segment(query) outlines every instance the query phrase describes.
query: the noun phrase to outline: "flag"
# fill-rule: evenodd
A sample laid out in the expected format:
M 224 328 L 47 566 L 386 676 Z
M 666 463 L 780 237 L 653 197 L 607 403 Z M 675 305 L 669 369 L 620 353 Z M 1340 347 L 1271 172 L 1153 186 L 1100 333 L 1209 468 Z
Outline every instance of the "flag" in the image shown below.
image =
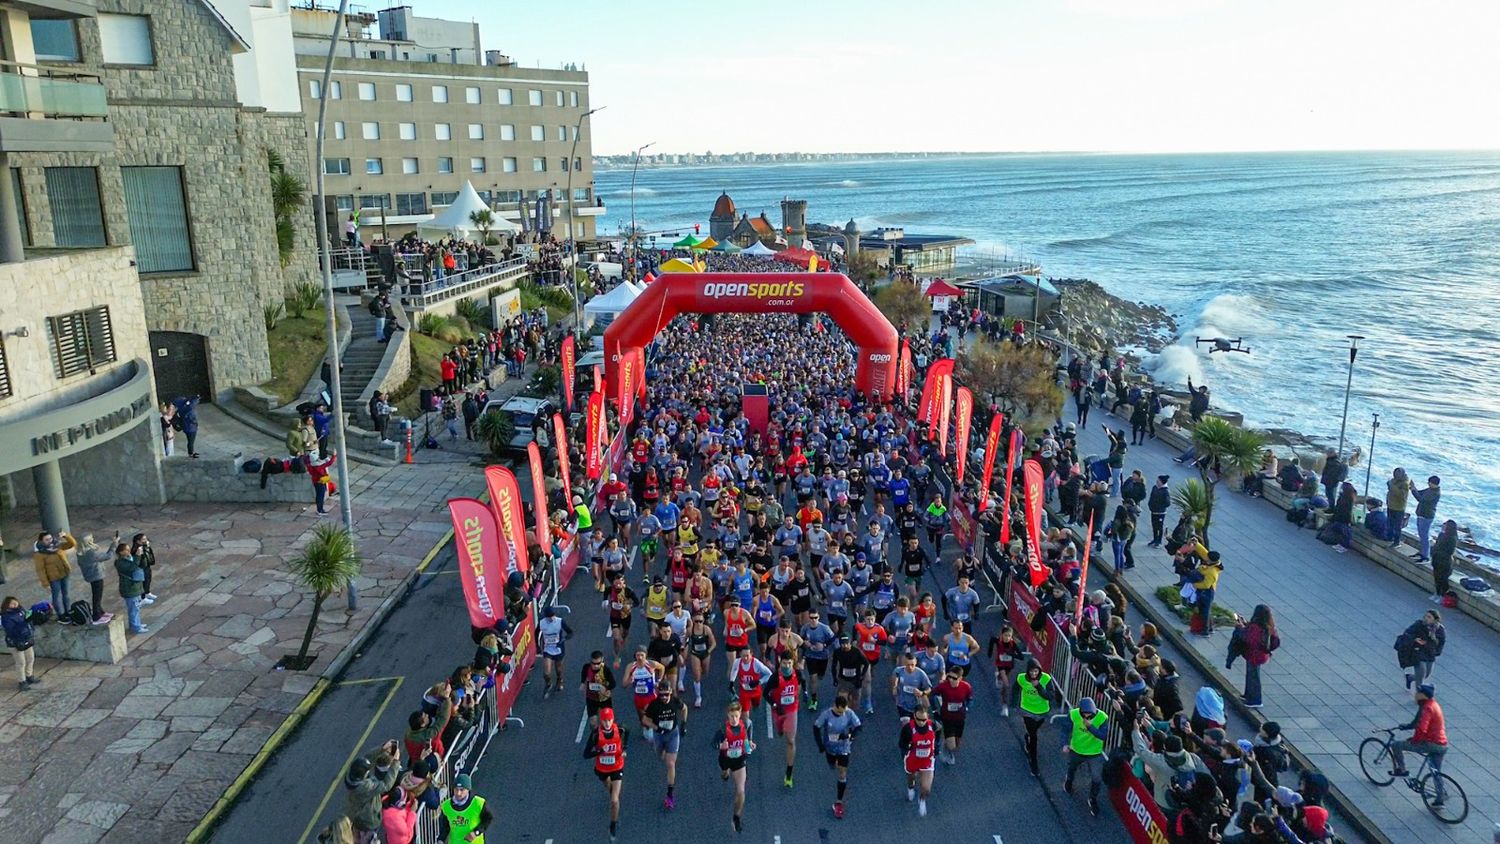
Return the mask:
M 952 372 L 954 361 L 950 358 L 944 358 L 933 362 L 929 367 L 923 387 L 919 408 L 918 419 L 929 426 L 929 439 L 936 438 L 936 426 L 938 419 L 938 402 L 940 398 L 942 378 Z
M 529 560 L 527 552 L 527 536 L 518 483 L 510 469 L 500 466 L 488 466 L 484 471 L 487 489 L 491 497 L 490 505 L 498 521 L 505 564 L 505 574 L 518 571 L 524 574 L 529 570 Z
M 1013 489 L 1013 479 L 1017 453 L 1019 449 L 1022 434 L 1019 428 L 1013 430 L 1010 440 L 1007 459 L 1003 505 L 1003 514 L 1001 520 L 1001 544 L 1008 544 L 1010 540 L 1010 506 Z
M 896 375 L 896 390 L 901 396 L 903 403 L 907 400 L 913 369 L 909 340 L 903 338 Z
M 457 498 L 447 501 L 453 525 L 462 587 L 471 625 L 478 628 L 490 628 L 504 618 L 504 585 L 505 575 L 499 525 L 494 511 L 483 502 L 472 498 Z
M 573 407 L 574 391 L 576 376 L 576 344 L 575 337 L 570 334 L 564 338 L 561 344 L 560 351 L 564 401 L 566 409 L 571 411 Z
M 567 507 L 572 508 L 572 494 L 566 425 L 562 413 L 554 413 L 553 417 L 554 439 L 558 457 L 559 471 Z
M 1086 585 L 1092 540 L 1094 525 L 1094 517 L 1091 512 L 1089 519 L 1087 536 L 1091 538 L 1085 542 L 1081 566 L 1077 598 L 1074 616 L 1075 622 L 1081 622 L 1084 598 L 1086 593 Z
M 638 357 L 633 351 L 621 354 L 618 368 L 619 378 L 617 393 L 617 407 L 619 414 L 619 421 L 622 428 L 628 426 L 631 420 L 638 391 L 636 380 L 639 376 L 638 367 Z
M 603 391 L 595 390 L 589 397 L 587 409 L 587 420 L 585 450 L 586 454 L 586 471 L 588 479 L 593 480 L 600 478 L 603 467 L 603 443 L 605 434 L 606 418 Z
M 533 507 L 537 543 L 545 553 L 549 553 L 551 545 L 549 523 L 547 517 L 547 503 L 545 479 L 540 448 L 534 440 L 527 447 L 529 467 L 532 479 Z
M 1027 460 L 1023 467 L 1024 507 L 1028 537 L 1026 553 L 1031 585 L 1035 588 L 1047 579 L 1049 571 L 1040 559 L 1040 550 L 1042 511 L 1044 495 L 1042 466 L 1035 460 Z
M 953 377 L 951 372 L 943 376 L 941 384 L 938 412 L 939 417 L 938 424 L 939 452 L 943 457 L 947 456 L 949 424 L 951 419 L 953 399 Z
M 594 382 L 593 380 L 593 389 L 601 391 L 604 390 L 603 371 L 601 365 L 595 364 L 593 367 Z
M 639 385 L 639 395 L 643 402 L 647 397 L 645 354 L 644 349 L 637 349 L 634 353 L 637 359 L 639 375 L 636 380 Z
M 985 464 L 983 469 L 980 505 L 980 512 L 984 512 L 988 507 L 996 453 L 999 447 L 999 440 L 1004 418 L 1002 413 L 996 412 L 993 417 L 987 434 L 985 448 Z
M 972 392 L 966 387 L 959 387 L 956 392 L 955 441 L 956 471 L 957 485 L 961 488 L 964 481 L 973 404 Z

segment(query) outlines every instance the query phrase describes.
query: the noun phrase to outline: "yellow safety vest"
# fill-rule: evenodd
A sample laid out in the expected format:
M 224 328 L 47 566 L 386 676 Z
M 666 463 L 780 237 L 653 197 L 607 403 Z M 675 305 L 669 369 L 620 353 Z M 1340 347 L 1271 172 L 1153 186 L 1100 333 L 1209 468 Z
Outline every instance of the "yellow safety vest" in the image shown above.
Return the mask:
M 1104 740 L 1099 738 L 1089 731 L 1088 727 L 1100 727 L 1109 719 L 1103 712 L 1096 712 L 1091 720 L 1085 721 L 1080 711 L 1076 708 L 1069 711 L 1069 716 L 1072 723 L 1072 730 L 1070 738 L 1070 747 L 1074 753 L 1083 756 L 1097 756 L 1102 754 L 1104 750 Z
M 1052 680 L 1051 676 L 1045 673 L 1040 673 L 1037 683 L 1032 683 L 1025 674 L 1020 675 L 1017 680 L 1021 690 L 1020 706 L 1026 712 L 1038 715 L 1045 715 L 1050 709 L 1050 704 L 1043 692 L 1050 684 Z

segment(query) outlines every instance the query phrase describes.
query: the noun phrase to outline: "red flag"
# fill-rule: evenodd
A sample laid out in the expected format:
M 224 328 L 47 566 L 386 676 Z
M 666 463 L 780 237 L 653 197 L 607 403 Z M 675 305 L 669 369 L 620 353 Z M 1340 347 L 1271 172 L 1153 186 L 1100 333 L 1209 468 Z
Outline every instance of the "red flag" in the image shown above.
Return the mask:
M 562 376 L 565 408 L 569 410 L 573 408 L 574 391 L 576 375 L 576 342 L 574 336 L 570 334 L 563 339 L 560 350 Z
M 1009 445 L 1006 471 L 1003 510 L 1001 521 L 1002 534 L 1001 539 L 1002 544 L 1008 544 L 1010 540 L 1010 507 L 1013 491 L 1013 479 L 1017 453 L 1019 449 L 1022 435 L 1018 427 L 1012 431 Z
M 943 457 L 947 456 L 949 424 L 951 419 L 953 399 L 953 377 L 951 373 L 944 376 L 941 384 L 938 413 L 938 426 L 939 452 Z
M 1079 584 L 1074 616 L 1076 622 L 1081 621 L 1084 601 L 1091 548 L 1093 543 L 1090 538 L 1085 544 L 1081 565 Z M 1090 513 L 1087 537 L 1093 537 L 1094 516 Z
M 604 391 L 603 372 L 601 365 L 595 364 L 593 367 L 594 382 L 593 380 L 593 389 L 599 391 Z
M 501 533 L 502 546 L 505 556 L 506 574 L 518 571 L 524 574 L 529 570 L 529 559 L 527 551 L 527 537 L 518 482 L 510 469 L 500 466 L 487 466 L 484 472 L 493 510 L 497 518 Z
M 895 389 L 901 396 L 903 403 L 907 399 L 913 368 L 909 340 L 903 339 L 897 368 Z
M 447 501 L 454 528 L 460 575 L 471 625 L 480 628 L 491 628 L 504 617 L 504 597 L 505 563 L 501 543 L 501 530 L 494 511 L 483 502 L 472 498 L 458 498 Z
M 547 515 L 547 501 L 545 479 L 540 448 L 534 440 L 527 447 L 529 467 L 532 479 L 533 507 L 537 543 L 542 548 L 544 553 L 550 553 L 550 530 Z
M 620 361 L 617 369 L 619 380 L 617 387 L 617 408 L 619 412 L 619 420 L 622 427 L 628 426 L 631 420 L 638 388 L 636 380 L 638 376 L 638 357 L 634 352 L 620 354 Z
M 996 412 L 993 417 L 987 434 L 985 448 L 985 462 L 982 478 L 982 489 L 980 503 L 980 513 L 987 509 L 990 498 L 990 490 L 995 462 L 996 453 L 999 447 L 999 439 L 1004 417 L 1002 413 Z
M 561 413 L 553 413 L 553 424 L 555 445 L 558 456 L 559 471 L 565 498 L 568 507 L 572 506 L 572 495 L 566 426 Z
M 589 397 L 587 408 L 587 420 L 585 449 L 586 455 L 586 475 L 591 480 L 599 479 L 602 471 L 603 455 L 603 442 L 606 419 L 604 403 L 604 393 L 600 390 L 595 390 Z
M 965 387 L 959 387 L 956 392 L 955 440 L 957 485 L 961 488 L 964 480 L 973 405 L 972 391 Z
M 1049 571 L 1040 559 L 1040 548 L 1042 513 L 1044 494 L 1042 466 L 1035 460 L 1026 460 L 1023 467 L 1024 508 L 1028 535 L 1027 550 L 1027 561 L 1030 572 L 1030 582 L 1033 587 L 1038 586 L 1047 579 Z
M 645 360 L 644 349 L 638 349 L 634 352 L 638 365 L 638 370 L 639 374 L 636 380 L 639 385 L 639 395 L 643 402 L 647 397 L 646 369 Z
M 936 361 L 930 366 L 924 384 L 919 407 L 918 419 L 929 425 L 929 440 L 937 437 L 936 427 L 939 415 L 938 404 L 941 397 L 941 380 L 952 372 L 954 361 L 948 357 Z

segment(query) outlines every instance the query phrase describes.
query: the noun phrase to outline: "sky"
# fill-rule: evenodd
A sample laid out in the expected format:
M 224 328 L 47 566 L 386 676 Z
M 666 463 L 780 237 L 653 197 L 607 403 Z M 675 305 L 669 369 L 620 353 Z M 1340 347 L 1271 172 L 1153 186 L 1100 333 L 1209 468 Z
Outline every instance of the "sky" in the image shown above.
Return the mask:
M 625 153 L 651 141 L 655 152 L 1094 151 L 1139 152 L 1366 149 L 1490 149 L 1500 147 L 1500 108 L 1493 107 L 1500 74 L 1500 1 L 1397 2 L 1393 0 L 941 0 L 930 5 L 892 0 L 820 0 L 816 3 L 685 4 L 666 0 L 475 4 L 470 0 L 409 0 L 417 15 L 479 21 L 485 49 L 500 49 L 528 67 L 577 62 L 589 71 L 592 102 L 606 109 L 592 117 L 595 154 Z

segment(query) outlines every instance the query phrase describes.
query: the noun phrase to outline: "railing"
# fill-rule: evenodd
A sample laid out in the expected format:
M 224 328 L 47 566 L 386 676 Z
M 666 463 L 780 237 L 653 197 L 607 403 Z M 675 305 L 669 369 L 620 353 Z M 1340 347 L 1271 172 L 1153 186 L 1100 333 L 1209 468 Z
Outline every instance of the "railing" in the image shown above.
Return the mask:
M 462 297 L 496 284 L 498 277 L 523 273 L 526 269 L 526 259 L 516 258 L 504 262 L 484 265 L 461 272 L 446 273 L 442 278 L 435 277 L 423 283 L 419 257 L 414 272 L 409 259 L 414 256 L 398 256 L 398 275 L 404 280 L 402 300 L 410 310 L 422 310 L 453 299 Z
M 39 114 L 43 117 L 57 119 L 105 119 L 108 113 L 106 89 L 97 76 L 57 70 L 41 66 L 0 60 L 0 113 L 19 115 Z

